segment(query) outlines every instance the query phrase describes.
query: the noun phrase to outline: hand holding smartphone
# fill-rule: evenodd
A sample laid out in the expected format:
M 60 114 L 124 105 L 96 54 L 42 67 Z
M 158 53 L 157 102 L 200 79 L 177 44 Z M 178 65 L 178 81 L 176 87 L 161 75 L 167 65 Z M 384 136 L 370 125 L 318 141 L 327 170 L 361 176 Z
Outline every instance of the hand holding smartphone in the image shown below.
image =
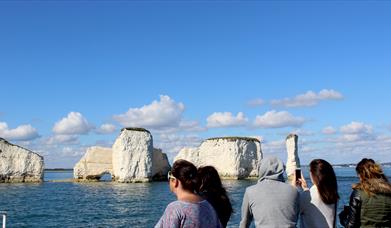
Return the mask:
M 299 168 L 298 167 L 295 171 L 295 173 L 296 181 L 300 179 L 301 179 L 301 169 Z

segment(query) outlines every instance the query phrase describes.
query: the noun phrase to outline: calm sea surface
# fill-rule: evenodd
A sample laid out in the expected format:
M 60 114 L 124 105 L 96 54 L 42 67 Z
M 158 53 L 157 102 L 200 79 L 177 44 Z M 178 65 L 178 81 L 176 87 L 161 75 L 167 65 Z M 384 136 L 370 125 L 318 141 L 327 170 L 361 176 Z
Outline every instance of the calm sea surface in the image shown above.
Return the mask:
M 4 210 L 8 212 L 7 227 L 153 227 L 162 214 L 167 204 L 175 199 L 174 195 L 169 191 L 167 182 L 163 182 L 131 184 L 125 184 L 108 182 L 84 183 L 46 182 L 40 184 L 0 184 L 0 211 Z M 246 187 L 257 182 L 244 180 L 240 181 L 224 180 L 224 184 L 228 191 L 234 207 L 234 213 L 229 223 L 229 227 L 238 227 L 240 220 L 240 210 L 243 194 Z M 348 202 L 352 183 L 358 182 L 353 168 L 336 168 L 341 200 L 339 204 L 339 211 Z M 72 172 L 45 172 L 45 181 L 72 178 Z M 391 178 L 391 168 L 384 168 L 387 176 Z M 308 178 L 308 171 L 303 174 Z

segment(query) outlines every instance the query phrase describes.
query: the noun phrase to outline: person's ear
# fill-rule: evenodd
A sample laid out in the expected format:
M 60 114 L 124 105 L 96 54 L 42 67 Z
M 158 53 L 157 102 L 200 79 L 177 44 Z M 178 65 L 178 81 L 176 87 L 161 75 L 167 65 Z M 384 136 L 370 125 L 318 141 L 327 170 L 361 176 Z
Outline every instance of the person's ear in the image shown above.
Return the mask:
M 174 181 L 174 186 L 176 189 L 179 185 L 179 181 L 180 180 L 176 179 Z

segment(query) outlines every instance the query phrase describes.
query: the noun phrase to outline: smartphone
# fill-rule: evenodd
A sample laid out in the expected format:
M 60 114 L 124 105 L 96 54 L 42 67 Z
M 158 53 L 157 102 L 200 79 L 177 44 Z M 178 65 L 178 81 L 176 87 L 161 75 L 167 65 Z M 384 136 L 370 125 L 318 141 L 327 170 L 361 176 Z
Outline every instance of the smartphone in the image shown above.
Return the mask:
M 301 169 L 299 168 L 298 167 L 295 171 L 296 180 L 301 179 Z

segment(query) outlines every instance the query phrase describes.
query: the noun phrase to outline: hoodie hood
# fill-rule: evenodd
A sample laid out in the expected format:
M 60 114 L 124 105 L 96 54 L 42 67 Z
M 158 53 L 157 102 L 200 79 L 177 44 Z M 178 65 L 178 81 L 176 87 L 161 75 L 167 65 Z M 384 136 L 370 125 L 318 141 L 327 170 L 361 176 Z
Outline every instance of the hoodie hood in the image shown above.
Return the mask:
M 259 168 L 259 182 L 260 182 L 266 179 L 270 180 L 274 180 L 284 182 L 284 172 L 285 168 L 283 162 L 279 159 L 276 157 L 266 157 L 261 160 Z

